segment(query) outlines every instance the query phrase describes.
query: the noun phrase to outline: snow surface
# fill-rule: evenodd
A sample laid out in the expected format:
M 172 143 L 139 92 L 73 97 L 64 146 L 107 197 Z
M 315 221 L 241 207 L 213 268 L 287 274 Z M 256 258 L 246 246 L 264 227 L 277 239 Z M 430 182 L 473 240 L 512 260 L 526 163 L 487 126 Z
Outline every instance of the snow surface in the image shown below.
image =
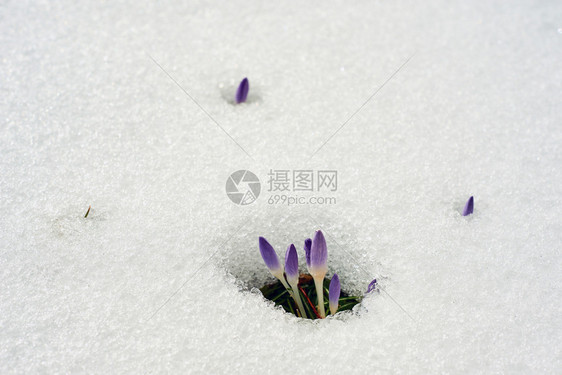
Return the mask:
M 148 2 L 3 1 L 0 7 L 0 286 L 0 373 L 326 373 L 559 373 L 562 366 L 562 223 L 559 215 L 562 197 L 562 1 L 387 1 L 278 3 L 237 1 Z M 368 296 L 355 312 L 316 322 L 302 321 L 275 308 L 252 288 L 271 280 L 259 256 L 256 236 L 265 235 L 281 254 L 294 241 L 302 255 L 302 241 L 320 227 L 327 234 L 330 273 L 338 271 L 344 290 L 361 293 L 375 276 L 385 291 Z M 267 191 L 252 205 L 236 206 L 224 192 L 227 176 L 238 169 L 249 169 L 262 178 L 271 169 L 333 169 L 338 171 L 337 205 L 293 206 L 267 205 Z M 311 155 L 412 55 L 411 60 L 311 159 Z M 248 103 L 232 105 L 237 84 L 246 76 L 251 80 Z M 225 133 L 157 66 L 157 62 L 214 118 Z M 463 218 L 460 213 L 468 196 L 475 195 L 475 214 Z M 93 212 L 83 218 L 89 204 Z

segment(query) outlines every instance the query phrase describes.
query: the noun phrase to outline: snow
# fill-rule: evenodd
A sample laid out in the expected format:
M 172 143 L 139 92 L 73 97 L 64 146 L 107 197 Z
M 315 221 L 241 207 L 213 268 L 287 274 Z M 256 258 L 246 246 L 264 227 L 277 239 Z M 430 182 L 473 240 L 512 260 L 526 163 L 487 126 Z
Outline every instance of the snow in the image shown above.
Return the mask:
M 288 4 L 235 2 L 84 2 L 8 1 L 0 5 L 0 241 L 0 373 L 349 373 L 557 373 L 562 367 L 562 226 L 558 212 L 562 202 L 561 3 L 557 1 L 479 2 L 445 1 L 376 1 Z M 373 277 L 379 280 L 382 292 L 369 295 L 355 312 L 313 322 L 303 321 L 276 308 L 253 289 L 272 279 L 259 256 L 257 238 L 264 235 L 282 256 L 288 244 L 296 244 L 304 271 L 302 241 L 321 228 L 327 236 L 330 274 L 337 271 L 345 291 L 362 294 Z M 337 205 L 268 205 L 267 175 L 270 169 L 338 170 Z M 251 205 L 237 206 L 225 194 L 225 182 L 232 172 L 247 168 L 262 180 L 261 196 Z M 247 75 L 251 84 L 247 104 L 233 105 L 237 84 Z M 461 217 L 462 207 L 470 195 L 475 197 L 474 215 Z M 392 76 L 376 95 L 354 114 Z

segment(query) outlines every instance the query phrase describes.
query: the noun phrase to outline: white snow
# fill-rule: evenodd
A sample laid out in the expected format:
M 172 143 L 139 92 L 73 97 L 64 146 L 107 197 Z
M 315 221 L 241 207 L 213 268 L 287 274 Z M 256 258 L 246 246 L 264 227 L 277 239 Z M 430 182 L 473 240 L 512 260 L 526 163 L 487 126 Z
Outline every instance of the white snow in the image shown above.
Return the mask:
M 559 213 L 562 202 L 562 3 L 558 1 L 388 1 L 275 3 L 238 1 L 223 2 L 73 1 L 5 1 L 0 11 L 0 373 L 322 373 L 327 374 L 362 373 L 557 373 L 562 367 L 562 226 Z M 254 289 L 271 279 L 257 249 L 257 236 L 266 236 L 281 255 L 292 241 L 302 254 L 302 241 L 321 227 L 328 240 L 330 274 L 338 271 L 344 290 L 361 294 L 375 276 L 385 291 L 368 296 L 354 314 L 344 314 L 322 321 L 303 321 L 277 310 Z M 337 205 L 269 206 L 266 177 L 270 169 L 338 170 Z M 226 197 L 225 184 L 230 172 L 249 168 L 262 179 L 262 193 L 254 204 L 238 207 Z M 232 105 L 237 84 L 247 75 L 251 84 L 248 104 Z M 411 60 L 311 158 L 314 152 L 411 56 Z M 475 214 L 464 218 L 459 214 L 469 195 L 475 195 Z M 219 127 L 172 81 L 153 59 L 206 110 Z

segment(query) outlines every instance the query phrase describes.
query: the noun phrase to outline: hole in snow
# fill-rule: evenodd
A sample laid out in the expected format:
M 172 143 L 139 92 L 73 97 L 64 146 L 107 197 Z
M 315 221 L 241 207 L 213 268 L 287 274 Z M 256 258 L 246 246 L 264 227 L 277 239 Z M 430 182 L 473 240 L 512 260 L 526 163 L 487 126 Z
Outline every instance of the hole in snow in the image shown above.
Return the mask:
M 371 258 L 371 252 L 361 251 L 362 246 L 357 240 L 354 226 L 336 215 L 316 216 L 314 221 L 309 220 L 308 216 L 290 212 L 279 212 L 279 210 L 270 210 L 261 213 L 250 222 L 243 226 L 220 250 L 219 263 L 228 273 L 234 276 L 241 288 L 246 290 L 259 289 L 279 282 L 273 277 L 265 265 L 259 252 L 258 241 L 259 236 L 265 237 L 275 249 L 280 261 L 284 263 L 285 255 L 288 246 L 292 243 L 297 249 L 299 260 L 299 270 L 301 274 L 307 274 L 304 249 L 304 239 L 313 237 L 316 230 L 321 229 L 325 236 L 328 249 L 328 273 L 325 280 L 329 281 L 334 273 L 338 274 L 341 284 L 342 291 L 348 296 L 363 296 L 372 280 L 376 278 L 379 283 L 385 279 L 381 274 L 381 266 Z M 231 231 L 235 232 L 237 228 L 234 224 Z
M 308 274 L 301 274 L 299 278 L 298 292 L 300 300 L 297 302 L 290 293 L 294 293 L 294 291 L 289 291 L 284 287 L 280 281 L 265 285 L 259 289 L 265 298 L 275 303 L 276 306 L 280 306 L 287 312 L 299 317 L 303 317 L 303 313 L 297 304 L 301 303 L 305 318 L 312 319 L 320 319 L 320 314 L 318 304 L 317 293 L 313 278 Z M 351 296 L 342 289 L 339 299 L 337 312 L 348 311 L 352 309 L 361 302 L 363 296 Z M 329 304 L 329 294 L 330 278 L 324 278 L 324 310 L 327 315 L 332 313 Z

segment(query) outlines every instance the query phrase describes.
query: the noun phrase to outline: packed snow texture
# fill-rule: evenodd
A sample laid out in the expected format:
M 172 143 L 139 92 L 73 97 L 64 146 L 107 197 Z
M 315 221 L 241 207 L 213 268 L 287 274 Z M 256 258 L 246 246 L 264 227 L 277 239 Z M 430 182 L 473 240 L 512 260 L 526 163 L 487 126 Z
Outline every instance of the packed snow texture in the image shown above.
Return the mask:
M 562 226 L 560 218 L 562 191 L 562 1 L 350 1 L 293 3 L 232 1 L 153 2 L 136 0 L 115 2 L 83 1 L 4 1 L 0 6 L 0 174 L 0 373 L 285 373 L 556 373 L 562 368 Z M 282 257 L 290 242 L 297 246 L 304 272 L 302 241 L 320 228 L 326 233 L 329 252 L 329 273 L 338 272 L 344 291 L 362 294 L 375 276 L 383 289 L 368 296 L 354 312 L 320 321 L 303 321 L 276 308 L 254 289 L 272 279 L 259 256 L 256 237 L 265 235 Z M 268 205 L 267 175 L 270 169 L 338 170 L 337 205 Z M 238 169 L 249 169 L 262 179 L 262 195 L 252 205 L 236 206 L 225 195 L 225 180 Z M 251 90 L 246 104 L 234 105 L 236 86 L 247 75 Z M 461 210 L 469 196 L 475 196 L 475 214 L 462 218 Z

